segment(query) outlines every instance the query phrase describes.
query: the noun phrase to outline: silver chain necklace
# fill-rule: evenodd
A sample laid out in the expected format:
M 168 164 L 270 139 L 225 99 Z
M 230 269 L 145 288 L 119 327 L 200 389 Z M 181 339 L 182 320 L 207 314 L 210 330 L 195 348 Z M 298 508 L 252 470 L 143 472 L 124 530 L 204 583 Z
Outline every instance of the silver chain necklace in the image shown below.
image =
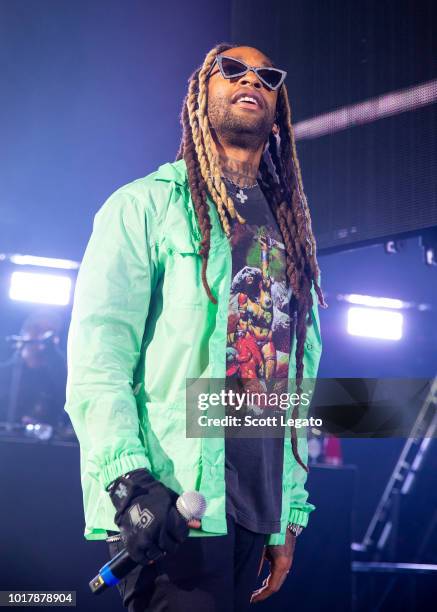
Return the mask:
M 227 177 L 221 177 L 223 178 L 231 183 L 231 184 L 239 189 L 235 196 L 241 203 L 242 205 L 248 198 L 248 197 L 244 192 L 243 190 L 248 189 L 252 189 L 258 186 L 258 182 L 256 182 L 252 185 L 247 185 L 249 186 L 242 187 L 236 183 L 231 179 Z

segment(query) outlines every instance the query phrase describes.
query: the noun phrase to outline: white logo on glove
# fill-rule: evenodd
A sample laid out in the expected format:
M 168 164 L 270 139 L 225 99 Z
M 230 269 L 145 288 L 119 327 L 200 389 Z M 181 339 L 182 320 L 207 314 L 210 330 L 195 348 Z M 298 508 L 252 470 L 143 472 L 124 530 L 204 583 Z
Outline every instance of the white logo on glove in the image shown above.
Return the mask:
M 146 508 L 142 509 L 139 504 L 136 504 L 129 509 L 129 513 L 131 521 L 134 527 L 143 529 L 148 528 L 154 519 L 154 515 Z
M 123 483 L 119 483 L 119 484 L 115 490 L 114 493 L 121 499 L 127 496 L 127 488 Z

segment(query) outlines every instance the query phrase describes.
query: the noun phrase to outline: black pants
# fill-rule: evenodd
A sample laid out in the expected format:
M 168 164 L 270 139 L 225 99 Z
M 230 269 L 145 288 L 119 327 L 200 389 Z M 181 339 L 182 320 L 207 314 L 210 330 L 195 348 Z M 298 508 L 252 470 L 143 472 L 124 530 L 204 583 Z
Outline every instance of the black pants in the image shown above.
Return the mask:
M 176 552 L 166 556 L 151 565 L 139 565 L 117 585 L 122 597 L 124 606 L 131 612 L 186 612 L 244 612 L 249 609 L 251 594 L 256 587 L 258 569 L 266 537 L 265 534 L 254 533 L 236 524 L 232 518 L 227 516 L 228 534 L 223 536 L 201 537 L 190 537 L 180 545 Z M 122 541 L 108 542 L 111 559 L 124 547 Z

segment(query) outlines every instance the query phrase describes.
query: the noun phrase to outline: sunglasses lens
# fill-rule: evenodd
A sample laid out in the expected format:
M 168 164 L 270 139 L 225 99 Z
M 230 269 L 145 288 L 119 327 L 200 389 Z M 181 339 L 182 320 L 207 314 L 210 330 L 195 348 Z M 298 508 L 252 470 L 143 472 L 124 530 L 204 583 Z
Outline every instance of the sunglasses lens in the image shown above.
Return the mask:
M 245 72 L 246 68 L 245 65 L 238 61 L 230 58 L 222 57 L 221 59 L 221 63 L 223 71 L 227 78 L 232 78 L 241 74 Z
M 276 88 L 281 81 L 282 77 L 282 73 L 278 70 L 273 68 L 271 69 L 258 69 L 258 75 L 272 88 Z
M 219 56 L 221 65 L 221 69 L 224 76 L 229 79 L 243 75 L 247 72 L 248 68 L 245 64 L 236 59 L 225 56 Z M 258 68 L 256 71 L 258 75 L 264 82 L 267 86 L 275 90 L 283 80 L 283 72 L 275 68 Z

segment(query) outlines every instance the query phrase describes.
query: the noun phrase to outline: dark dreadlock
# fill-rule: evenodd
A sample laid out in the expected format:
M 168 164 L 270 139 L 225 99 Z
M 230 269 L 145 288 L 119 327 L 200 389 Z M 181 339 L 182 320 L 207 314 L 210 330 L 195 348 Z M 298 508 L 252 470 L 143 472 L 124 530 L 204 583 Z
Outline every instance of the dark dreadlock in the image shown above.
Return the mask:
M 311 310 L 313 303 L 311 288 L 313 284 L 321 306 L 326 306 L 319 284 L 320 273 L 316 257 L 316 244 L 312 231 L 310 214 L 304 191 L 291 120 L 291 114 L 286 87 L 283 83 L 279 91 L 275 121 L 279 129 L 279 137 L 271 133 L 268 144 L 268 148 L 260 162 L 260 186 L 269 202 L 280 229 L 286 249 L 286 271 L 292 290 L 292 297 L 290 308 L 296 340 L 296 390 L 301 396 L 304 371 L 303 359 L 307 325 L 311 324 Z M 202 281 L 208 297 L 213 303 L 217 303 L 207 283 L 206 273 L 210 244 L 211 225 L 207 197 L 208 193 L 216 206 L 223 230 L 229 239 L 231 232 L 231 220 L 236 218 L 240 222 L 245 222 L 235 209 L 232 200 L 228 195 L 212 146 L 212 139 L 207 114 L 207 75 L 217 55 L 236 46 L 224 43 L 215 47 L 207 54 L 203 63 L 190 77 L 188 92 L 183 103 L 181 118 L 183 134 L 176 160 L 185 159 L 190 190 L 201 234 Z M 307 466 L 301 460 L 298 450 L 296 429 L 291 427 L 292 450 L 296 461 L 308 472 Z M 293 408 L 292 418 L 297 419 L 299 406 Z M 276 177 L 271 173 L 266 158 L 270 157 L 270 167 L 275 170 Z

